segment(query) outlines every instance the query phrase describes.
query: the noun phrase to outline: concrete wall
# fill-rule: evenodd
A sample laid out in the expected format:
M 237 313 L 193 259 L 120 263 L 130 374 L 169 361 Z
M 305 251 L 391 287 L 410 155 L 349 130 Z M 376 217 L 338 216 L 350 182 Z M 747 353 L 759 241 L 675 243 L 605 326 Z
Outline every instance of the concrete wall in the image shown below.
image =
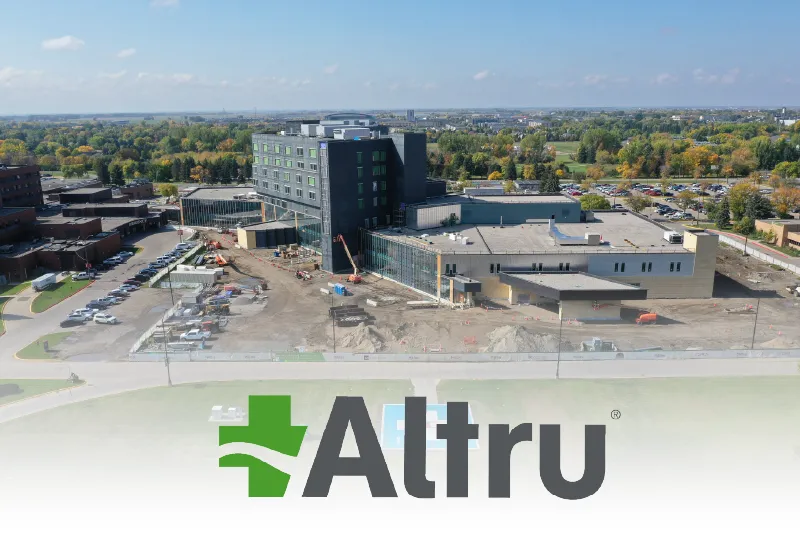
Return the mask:
M 237 231 L 238 243 L 243 249 L 252 249 L 256 248 L 256 240 L 255 231 L 249 231 L 243 228 L 239 228 Z
M 596 301 L 597 308 L 594 307 L 595 302 L 591 301 L 561 301 L 559 312 L 561 320 L 577 320 L 582 322 L 597 321 L 614 321 L 620 319 L 621 304 L 620 301 L 603 301 Z
M 774 232 L 776 236 L 776 240 L 775 244 L 780 247 L 789 246 L 788 240 L 792 237 L 788 234 L 800 231 L 800 222 L 779 221 L 769 220 L 757 220 L 755 223 L 755 229 L 766 233 L 770 231 Z M 796 241 L 796 237 L 792 240 Z
M 581 207 L 579 203 L 564 203 L 560 202 L 548 203 L 541 202 L 531 203 L 482 202 L 478 199 L 473 203 L 463 204 L 461 208 L 463 224 L 500 224 L 502 219 L 502 224 L 523 224 L 530 220 L 547 220 L 554 216 L 556 222 L 580 222 Z

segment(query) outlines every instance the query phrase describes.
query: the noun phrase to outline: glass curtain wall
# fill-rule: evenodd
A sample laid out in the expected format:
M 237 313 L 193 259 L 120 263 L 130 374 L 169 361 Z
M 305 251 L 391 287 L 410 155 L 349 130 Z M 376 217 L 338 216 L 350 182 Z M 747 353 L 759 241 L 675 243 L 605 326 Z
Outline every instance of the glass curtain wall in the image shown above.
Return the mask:
M 408 244 L 401 243 L 372 232 L 362 230 L 361 234 L 363 258 L 363 266 L 365 270 L 378 274 L 423 292 L 432 296 L 436 296 L 437 254 Z

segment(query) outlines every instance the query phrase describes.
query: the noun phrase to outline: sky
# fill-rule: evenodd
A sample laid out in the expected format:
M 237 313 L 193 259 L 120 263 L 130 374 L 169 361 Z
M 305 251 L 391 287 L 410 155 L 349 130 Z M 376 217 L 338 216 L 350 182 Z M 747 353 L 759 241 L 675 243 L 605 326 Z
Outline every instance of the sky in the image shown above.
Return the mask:
M 800 106 L 800 62 L 792 23 L 800 18 L 800 1 L 674 0 L 665 3 L 636 0 L 549 0 L 292 0 L 28 0 L 8 3 L 3 9 L 4 26 L 0 36 L 0 114 L 216 111 L 266 112 L 271 110 L 523 107 Z

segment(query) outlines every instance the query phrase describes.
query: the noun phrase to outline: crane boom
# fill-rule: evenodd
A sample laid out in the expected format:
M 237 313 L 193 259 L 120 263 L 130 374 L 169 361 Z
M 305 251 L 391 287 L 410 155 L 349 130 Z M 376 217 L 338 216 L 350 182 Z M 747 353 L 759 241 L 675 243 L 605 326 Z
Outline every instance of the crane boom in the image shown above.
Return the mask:
M 347 256 L 354 270 L 353 274 L 354 276 L 358 274 L 358 270 L 353 258 L 345 241 L 343 236 L 340 234 L 336 237 L 336 241 L 337 241 L 342 243 Z

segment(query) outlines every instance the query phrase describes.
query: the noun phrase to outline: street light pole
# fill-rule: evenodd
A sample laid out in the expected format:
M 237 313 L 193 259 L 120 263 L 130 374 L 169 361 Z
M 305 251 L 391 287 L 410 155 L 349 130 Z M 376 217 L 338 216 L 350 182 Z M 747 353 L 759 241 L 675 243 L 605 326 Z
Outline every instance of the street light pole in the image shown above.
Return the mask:
M 561 311 L 560 309 L 559 316 L 560 323 L 559 330 L 558 345 L 557 356 L 556 379 L 559 379 L 560 375 L 560 359 L 561 345 L 563 325 L 563 318 L 561 315 Z
M 754 323 L 754 327 L 753 332 L 751 343 L 751 350 L 754 350 L 754 346 L 757 327 L 757 322 L 758 314 L 760 306 L 760 297 L 757 301 L 756 312 Z

